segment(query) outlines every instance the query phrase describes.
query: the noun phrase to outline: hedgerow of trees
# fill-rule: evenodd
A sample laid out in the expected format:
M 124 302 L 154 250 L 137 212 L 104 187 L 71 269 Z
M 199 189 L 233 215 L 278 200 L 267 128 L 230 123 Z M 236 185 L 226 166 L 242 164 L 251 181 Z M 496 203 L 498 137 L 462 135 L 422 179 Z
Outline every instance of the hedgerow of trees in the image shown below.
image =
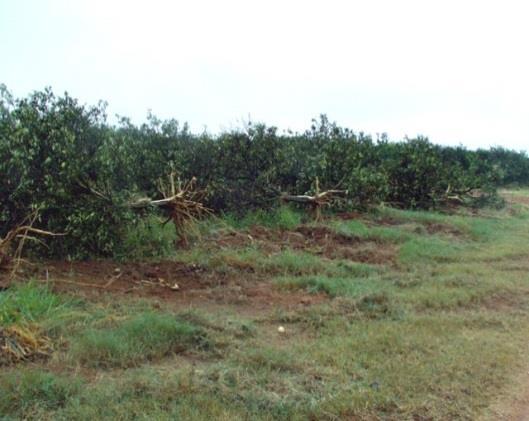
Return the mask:
M 405 208 L 434 208 L 443 204 L 449 196 L 478 190 L 493 196 L 496 187 L 510 183 L 529 184 L 529 159 L 526 154 L 501 148 L 473 151 L 460 147 L 446 147 L 433 144 L 424 136 L 391 143 L 384 135 L 374 141 L 370 136 L 341 127 L 322 116 L 304 133 L 279 133 L 276 128 L 258 124 L 216 135 L 191 133 L 188 127 L 175 120 L 162 121 L 151 115 L 139 127 L 124 117 L 116 125 L 108 124 L 104 102 L 93 106 L 83 105 L 69 95 L 55 96 L 49 88 L 23 98 L 14 98 L 4 85 L 0 85 L 0 235 L 4 235 L 36 208 L 39 212 L 39 227 L 52 232 L 66 233 L 61 237 L 46 239 L 45 254 L 63 257 L 112 256 L 119 247 L 124 231 L 136 222 L 138 217 L 126 204 L 135 196 L 157 197 L 157 180 L 174 171 L 185 181 L 196 176 L 200 187 L 207 190 L 206 205 L 217 212 L 242 212 L 258 208 L 269 209 L 277 206 L 280 193 L 303 194 L 312 192 L 316 177 L 322 187 L 348 190 L 341 207 L 362 208 L 382 202 Z

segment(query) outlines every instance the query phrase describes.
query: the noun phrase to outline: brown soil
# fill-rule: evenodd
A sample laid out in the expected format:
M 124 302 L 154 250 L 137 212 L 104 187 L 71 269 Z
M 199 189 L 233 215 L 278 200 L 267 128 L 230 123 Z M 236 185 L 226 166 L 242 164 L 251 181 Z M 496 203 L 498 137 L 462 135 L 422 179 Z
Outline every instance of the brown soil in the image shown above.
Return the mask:
M 500 195 L 504 198 L 507 203 L 512 204 L 516 204 L 529 205 L 529 196 L 528 196 L 521 194 L 517 194 L 507 191 L 500 191 Z
M 344 259 L 363 263 L 378 264 L 395 264 L 397 249 L 395 245 L 385 242 L 361 239 L 353 237 L 337 234 L 323 227 L 311 228 L 302 227 L 297 230 L 304 235 L 310 245 L 317 244 L 317 253 L 329 258 L 334 259 Z
M 351 220 L 362 219 L 363 217 L 363 215 L 361 213 L 352 211 L 350 212 L 342 212 L 332 216 L 335 217 L 339 218 L 343 220 Z
M 434 222 L 425 222 L 415 228 L 423 233 L 424 231 L 428 234 L 432 235 L 436 234 L 440 234 L 459 237 L 465 234 L 459 229 L 453 226 L 452 225 Z M 369 224 L 371 225 L 382 226 L 399 226 L 410 225 L 413 227 L 413 223 L 406 222 L 392 217 L 384 216 L 383 218 L 377 219 Z
M 283 291 L 275 288 L 269 279 L 242 272 L 225 275 L 207 270 L 195 265 L 187 265 L 173 261 L 117 263 L 106 259 L 82 262 L 46 261 L 26 271 L 26 277 L 30 276 L 41 282 L 48 282 L 55 291 L 70 293 L 96 299 L 108 295 L 115 295 L 152 298 L 168 301 L 180 306 L 189 305 L 206 306 L 230 304 L 236 304 L 241 311 L 258 312 L 275 307 L 280 307 L 287 310 L 319 303 L 328 299 L 325 294 L 310 294 L 303 291 Z M 7 279 L 0 279 L 0 285 L 7 288 Z M 177 283 L 178 290 L 171 289 Z
M 480 306 L 488 311 L 501 312 L 505 314 L 517 312 L 521 309 L 525 307 L 526 299 L 525 295 L 529 294 L 529 291 L 521 293 L 517 292 L 516 294 L 512 293 L 493 294 L 485 298 L 480 302 Z
M 459 229 L 453 226 L 446 224 L 429 222 L 425 224 L 426 231 L 430 234 L 442 234 L 460 237 L 465 234 Z
M 49 283 L 56 290 L 96 298 L 112 294 L 138 297 L 149 297 L 172 302 L 178 305 L 204 305 L 211 306 L 236 304 L 239 311 L 258 312 L 275 307 L 290 309 L 320 303 L 329 298 L 324 294 L 309 294 L 303 291 L 285 291 L 275 288 L 269 276 L 255 271 L 254 267 L 240 267 L 241 261 L 225 262 L 234 269 L 228 273 L 168 260 L 153 262 L 134 262 L 120 263 L 108 260 L 94 260 L 85 262 L 47 261 L 32 265 L 24 265 L 25 271 L 22 277 Z M 302 226 L 293 231 L 268 229 L 256 225 L 246 232 L 224 231 L 203 242 L 214 250 L 257 246 L 264 254 L 273 254 L 287 249 L 306 252 L 332 259 L 342 259 L 373 264 L 394 264 L 397 250 L 395 245 L 382 242 L 357 238 L 338 234 L 325 227 Z M 7 272 L 0 274 L 0 288 L 8 287 Z
M 332 259 L 343 259 L 357 262 L 375 264 L 395 264 L 397 249 L 395 245 L 386 242 L 364 239 L 338 234 L 326 227 L 316 226 L 302 226 L 293 231 L 284 230 L 280 231 L 271 230 L 260 226 L 256 226 L 249 229 L 246 233 L 236 232 L 220 233 L 214 240 L 211 246 L 229 249 L 253 246 L 258 246 L 264 253 L 273 254 L 289 249 L 297 251 L 302 251 Z
M 403 225 L 405 222 L 399 219 L 388 216 L 382 216 L 384 217 L 377 218 L 373 221 L 370 221 L 370 225 L 383 226 L 392 226 Z

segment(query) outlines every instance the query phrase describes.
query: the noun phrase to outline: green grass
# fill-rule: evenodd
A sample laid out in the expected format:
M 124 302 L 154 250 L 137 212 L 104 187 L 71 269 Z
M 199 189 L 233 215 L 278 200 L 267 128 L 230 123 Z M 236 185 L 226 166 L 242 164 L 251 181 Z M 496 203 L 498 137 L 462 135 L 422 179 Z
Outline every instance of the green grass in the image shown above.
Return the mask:
M 92 367 L 129 367 L 136 366 L 143 362 L 163 357 L 170 354 L 184 351 L 191 348 L 205 348 L 208 344 L 207 338 L 201 329 L 186 321 L 180 320 L 169 314 L 159 314 L 151 312 L 137 315 L 112 327 L 85 330 L 82 334 L 72 340 L 70 359 Z
M 341 296 L 352 297 L 356 297 L 364 294 L 388 289 L 390 284 L 381 280 L 375 276 L 369 277 L 375 271 L 367 265 L 359 265 L 356 270 L 356 277 L 352 274 L 347 277 L 337 277 L 321 275 L 288 276 L 284 277 L 280 277 L 275 280 L 276 285 L 285 289 L 304 289 L 312 293 L 319 292 L 323 292 L 332 297 Z
M 253 247 L 221 248 L 209 243 L 215 230 L 244 229 L 259 223 L 272 230 L 293 229 L 302 221 L 300 215 L 286 208 L 271 214 L 253 214 L 242 220 L 208 220 L 200 224 L 203 235 L 189 250 L 178 250 L 174 259 L 206 268 L 204 278 L 223 281 L 195 301 L 136 299 L 116 295 L 81 301 L 55 293 L 34 283 L 22 284 L 0 293 L 1 325 L 36 323 L 55 340 L 55 351 L 51 359 L 0 369 L 0 413 L 8 419 L 239 419 L 271 420 L 340 419 L 476 419 L 483 416 L 496 419 L 489 406 L 497 399 L 510 403 L 510 385 L 527 372 L 526 333 L 529 328 L 529 293 L 527 251 L 529 231 L 527 206 L 521 205 L 502 210 L 484 209 L 477 216 L 462 211 L 455 216 L 436 212 L 414 212 L 382 208 L 353 221 L 331 220 L 324 223 L 330 229 L 353 240 L 351 244 L 369 243 L 370 251 L 388 247 L 397 253 L 392 261 L 370 264 L 324 257 L 316 245 L 301 250 Z M 257 283 L 260 293 L 271 290 L 270 301 L 281 295 L 285 302 L 245 301 L 245 291 Z M 240 298 L 224 300 L 223 289 L 240 291 Z M 428 230 L 434 224 L 442 230 Z
M 517 366 L 515 343 L 505 341 L 510 335 L 496 328 L 469 329 L 467 317 L 447 316 L 441 317 L 417 316 L 410 319 L 400 319 L 398 323 L 382 319 L 370 320 L 327 329 L 325 339 L 317 341 L 310 354 L 318 366 L 332 367 L 342 383 L 348 385 L 323 405 L 323 409 L 343 418 L 357 414 L 375 416 L 385 413 L 392 413 L 394 418 L 401 419 L 433 416 L 437 419 L 472 418 L 474 406 L 482 405 L 483 400 L 491 397 L 483 386 L 499 385 L 506 380 L 505 373 L 498 369 L 498 365 Z M 300 346 L 295 352 L 303 352 Z
M 125 236 L 121 245 L 120 249 L 116 251 L 115 258 L 119 260 L 138 260 L 152 258 L 159 258 L 174 255 L 175 251 L 175 243 L 177 237 L 174 225 L 170 222 L 164 225 L 161 223 L 166 222 L 160 217 L 152 215 L 144 219 L 141 219 L 131 224 L 125 232 Z
M 292 229 L 301 224 L 303 216 L 301 212 L 295 210 L 288 206 L 281 206 L 273 210 L 269 211 L 258 210 L 247 213 L 242 217 L 238 217 L 232 214 L 226 214 L 223 219 L 225 223 L 234 228 L 238 229 L 242 229 L 257 225 L 270 228 L 285 229 Z
M 404 263 L 408 264 L 412 264 L 432 262 L 452 262 L 460 260 L 462 257 L 463 245 L 456 241 L 450 241 L 433 237 L 435 238 L 414 238 L 404 243 L 401 247 L 399 253 L 399 260 Z
M 4 372 L 0 379 L 0 414 L 5 416 L 9 414 L 18 418 L 26 418 L 40 419 L 47 412 L 59 409 L 68 404 L 70 400 L 79 393 L 82 381 L 64 376 L 60 376 L 37 369 L 20 369 Z
M 6 326 L 14 324 L 20 324 L 35 323 L 52 319 L 59 316 L 66 311 L 70 309 L 73 304 L 73 300 L 60 297 L 52 292 L 48 287 L 32 282 L 26 283 L 19 283 L 7 290 L 0 293 L 0 326 Z
M 301 274 L 325 272 L 328 266 L 332 266 L 320 258 L 311 254 L 303 252 L 296 252 L 289 250 L 285 250 L 266 258 L 261 261 L 262 267 L 267 273 L 296 274 L 303 275 Z
M 348 276 L 360 272 L 365 271 L 368 266 L 341 259 L 330 259 L 304 251 L 296 251 L 288 249 L 266 255 L 256 247 L 246 247 L 232 250 L 210 250 L 197 248 L 177 254 L 175 259 L 186 264 L 198 264 L 202 267 L 227 275 L 235 275 L 241 272 L 274 275 L 299 275 L 325 273 L 331 275 L 341 275 Z

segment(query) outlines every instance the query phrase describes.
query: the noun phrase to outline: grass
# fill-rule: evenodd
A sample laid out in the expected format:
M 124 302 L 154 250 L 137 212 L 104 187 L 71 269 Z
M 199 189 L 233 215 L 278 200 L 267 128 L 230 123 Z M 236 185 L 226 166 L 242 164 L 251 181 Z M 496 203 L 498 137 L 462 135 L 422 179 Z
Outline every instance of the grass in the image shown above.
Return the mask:
M 288 249 L 269 254 L 264 253 L 256 247 L 246 247 L 239 249 L 214 251 L 198 248 L 179 253 L 174 259 L 187 264 L 196 264 L 221 274 L 232 275 L 242 272 L 246 272 L 280 276 L 289 274 L 299 275 L 325 273 L 332 275 L 342 275 L 347 276 L 366 271 L 369 266 L 350 262 L 342 259 L 327 259 L 305 251 L 296 251 Z
M 174 247 L 177 236 L 173 223 L 161 224 L 165 221 L 160 217 L 155 215 L 150 215 L 149 217 L 136 221 L 126 230 L 122 245 L 116 253 L 115 258 L 119 260 L 139 260 L 151 258 L 155 258 L 168 257 L 174 253 Z
M 332 297 L 340 296 L 355 297 L 368 293 L 387 290 L 389 284 L 381 280 L 377 277 L 370 277 L 373 271 L 369 266 L 359 265 L 356 271 L 358 277 L 349 276 L 347 277 L 337 277 L 321 275 L 289 276 L 277 278 L 275 281 L 278 286 L 285 289 L 305 289 L 310 293 L 323 292 Z
M 3 374 L 0 378 L 0 414 L 16 416 L 22 418 L 39 418 L 48 412 L 56 410 L 63 407 L 75 396 L 79 393 L 81 385 L 81 381 L 64 376 L 60 376 L 38 369 L 21 369 L 16 371 L 12 370 Z
M 351 245 L 369 243 L 373 250 L 390 246 L 397 252 L 392 261 L 368 264 L 341 258 L 325 257 L 313 243 L 296 250 L 286 247 L 270 251 L 258 245 L 230 248 L 215 247 L 209 235 L 219 229 L 243 230 L 255 224 L 265 225 L 271 230 L 293 230 L 301 221 L 300 215 L 285 207 L 272 214 L 255 213 L 242 220 L 205 221 L 195 245 L 172 258 L 205 268 L 206 274 L 224 282 L 195 301 L 134 299 L 119 295 L 81 300 L 59 294 L 34 283 L 22 284 L 0 293 L 0 326 L 39 324 L 57 344 L 51 359 L 3 368 L 0 372 L 0 413 L 8 419 L 220 419 L 293 420 L 316 419 L 498 419 L 492 404 L 497 400 L 512 401 L 510 384 L 527 371 L 526 333 L 529 328 L 529 289 L 526 245 L 529 240 L 528 211 L 522 204 L 503 210 L 483 210 L 478 215 L 413 212 L 382 208 L 353 221 L 333 220 L 324 222 L 328 229 L 352 240 Z M 250 289 L 255 283 L 282 296 L 286 303 L 255 304 L 249 297 L 238 298 L 235 303 L 223 299 L 223 288 L 230 289 L 232 280 Z M 318 294 L 319 299 L 310 305 L 298 298 Z
M 351 221 L 336 221 L 331 226 L 337 233 L 347 237 L 393 243 L 402 243 L 414 237 L 409 231 L 398 226 L 394 227 L 379 227 L 381 226 L 370 227 L 361 221 L 353 220 Z
M 73 301 L 56 295 L 46 286 L 39 285 L 33 282 L 21 283 L 6 291 L 0 293 L 0 326 L 7 326 L 15 324 L 21 324 L 36 323 L 45 320 L 49 320 L 59 316 L 70 308 Z
M 224 215 L 223 221 L 229 226 L 236 229 L 242 229 L 254 226 L 262 226 L 270 228 L 283 229 L 292 229 L 301 224 L 303 216 L 301 212 L 295 210 L 289 206 L 283 205 L 271 211 L 256 210 L 245 214 L 242 218 L 231 214 Z
M 206 336 L 200 328 L 186 321 L 180 320 L 169 314 L 159 314 L 151 312 L 137 315 L 112 327 L 92 329 L 87 329 L 74 339 L 71 345 L 71 358 L 80 363 L 92 367 L 129 367 L 136 366 L 144 362 L 161 358 L 170 354 L 184 351 L 191 348 L 205 348 L 208 344 Z
M 399 261 L 406 264 L 414 264 L 426 262 L 441 262 L 445 263 L 459 261 L 462 257 L 462 252 L 465 246 L 456 241 L 450 241 L 438 238 L 422 238 L 420 237 L 411 239 L 402 245 L 399 252 Z
M 395 418 L 430 417 L 434 414 L 436 419 L 447 419 L 471 417 L 473 406 L 479 404 L 488 396 L 483 384 L 492 385 L 505 381 L 505 374 L 497 369 L 498 365 L 517 366 L 513 343 L 504 343 L 507 335 L 495 329 L 469 329 L 465 317 L 449 316 L 441 317 L 418 316 L 396 322 L 380 319 L 356 322 L 339 328 L 335 326 L 326 335 L 326 340 L 320 340 L 310 353 L 316 364 L 341 369 L 336 374 L 351 388 L 344 390 L 324 405 L 327 411 L 342 416 L 361 413 L 373 416 L 386 412 L 392 413 Z M 348 394 L 352 397 L 351 401 L 343 400 Z M 355 381 L 347 381 L 347 376 Z

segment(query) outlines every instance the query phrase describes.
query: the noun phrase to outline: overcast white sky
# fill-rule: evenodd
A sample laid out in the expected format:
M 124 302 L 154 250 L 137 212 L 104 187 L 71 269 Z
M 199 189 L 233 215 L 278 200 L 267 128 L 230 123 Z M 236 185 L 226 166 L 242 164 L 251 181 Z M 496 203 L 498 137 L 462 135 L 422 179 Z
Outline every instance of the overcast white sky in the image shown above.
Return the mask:
M 190 1 L 0 0 L 0 80 L 18 97 L 50 85 L 57 94 L 65 91 L 91 105 L 100 99 L 109 101 L 109 112 L 131 117 L 135 122 L 143 122 L 149 108 L 159 117 L 188 121 L 193 129 L 214 132 L 239 125 L 249 118 L 285 129 L 302 130 L 309 127 L 311 118 L 323 113 L 344 126 L 374 134 L 386 132 L 394 139 L 422 134 L 439 143 L 483 147 L 502 145 L 510 148 L 529 150 L 529 2 L 509 0 L 488 1 L 454 0 L 275 1 L 199 0 Z

